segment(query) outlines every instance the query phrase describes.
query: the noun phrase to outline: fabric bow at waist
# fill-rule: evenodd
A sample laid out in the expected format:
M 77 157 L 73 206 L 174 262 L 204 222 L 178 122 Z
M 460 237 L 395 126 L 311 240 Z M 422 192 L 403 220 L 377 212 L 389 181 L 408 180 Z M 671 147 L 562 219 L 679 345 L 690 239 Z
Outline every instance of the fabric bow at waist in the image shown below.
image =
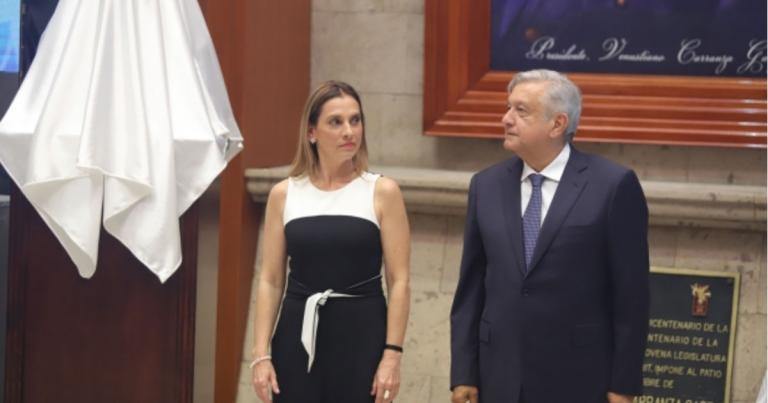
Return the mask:
M 355 289 L 381 278 L 380 274 L 364 281 L 342 289 L 347 292 L 335 292 L 332 288 L 321 292 L 316 292 L 308 295 L 305 304 L 301 335 L 301 341 L 304 348 L 308 355 L 308 361 L 307 372 L 310 372 L 314 359 L 316 350 L 315 350 L 319 320 L 319 308 L 325 304 L 329 298 L 357 298 L 382 295 L 380 286 L 377 292 L 354 293 Z M 289 293 L 294 294 L 302 294 L 296 291 L 297 286 L 307 291 L 308 288 L 291 277 L 289 279 Z

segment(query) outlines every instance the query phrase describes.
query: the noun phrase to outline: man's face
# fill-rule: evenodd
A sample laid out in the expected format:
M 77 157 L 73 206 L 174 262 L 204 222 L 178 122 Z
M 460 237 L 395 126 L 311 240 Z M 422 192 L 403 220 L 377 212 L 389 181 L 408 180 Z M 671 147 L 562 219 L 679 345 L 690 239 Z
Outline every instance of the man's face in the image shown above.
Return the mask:
M 504 148 L 514 152 L 525 159 L 526 156 L 537 155 L 551 147 L 552 141 L 560 141 L 556 132 L 554 115 L 549 117 L 547 106 L 543 103 L 547 87 L 549 83 L 541 81 L 519 83 L 508 96 L 508 110 L 502 120 L 505 132 L 504 143 Z

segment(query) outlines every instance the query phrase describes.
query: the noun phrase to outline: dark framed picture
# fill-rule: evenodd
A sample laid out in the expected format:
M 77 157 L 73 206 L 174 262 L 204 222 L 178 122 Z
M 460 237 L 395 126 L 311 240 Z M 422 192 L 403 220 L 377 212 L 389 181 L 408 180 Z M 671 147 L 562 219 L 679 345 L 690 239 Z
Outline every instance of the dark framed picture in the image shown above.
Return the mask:
M 766 73 L 766 2 L 746 0 L 585 0 L 579 1 L 557 0 L 491 0 L 491 54 L 490 67 L 494 70 L 526 70 L 534 68 L 547 68 L 560 71 L 592 73 L 743 77 L 763 78 Z
M 498 19 L 501 28 L 503 18 L 492 13 L 493 0 L 425 0 L 425 48 L 423 125 L 425 135 L 479 138 L 502 138 L 501 118 L 505 112 L 507 84 L 517 69 L 554 68 L 567 74 L 581 89 L 584 94 L 582 116 L 574 141 L 700 146 L 766 148 L 766 105 L 765 52 L 750 68 L 763 68 L 763 74 L 736 76 L 731 73 L 744 63 L 729 62 L 719 75 L 715 73 L 718 63 L 697 63 L 697 71 L 653 69 L 653 73 L 646 71 L 596 71 L 562 68 L 539 61 L 528 64 L 516 58 L 510 61 L 518 64 L 508 67 L 502 57 L 494 59 L 493 20 Z M 652 43 L 627 36 L 625 45 L 616 44 L 626 56 L 621 64 L 613 60 L 613 65 L 625 66 L 627 57 L 643 58 L 672 50 L 652 47 Z M 546 33 L 554 32 L 542 27 L 527 33 L 525 28 L 513 28 L 528 23 L 512 8 L 513 20 L 504 34 L 514 31 L 531 41 L 522 44 L 521 53 L 530 51 L 529 45 Z M 548 52 L 568 55 L 581 53 L 575 34 L 569 31 L 568 36 Z M 498 0 L 499 4 L 530 5 L 557 3 L 554 1 Z M 695 49 L 700 54 L 718 53 L 715 43 L 707 41 Z M 605 11 L 600 7 L 587 8 L 591 1 L 558 2 L 581 5 L 587 14 Z M 678 0 L 665 2 L 651 0 L 647 3 L 705 4 L 709 1 Z M 616 2 L 623 2 L 631 12 L 633 0 L 612 0 L 598 3 L 614 7 Z M 588 56 L 598 58 L 604 54 L 585 51 Z M 656 27 L 647 27 L 646 36 L 655 32 Z M 727 25 L 737 13 L 719 23 Z M 506 43 L 506 52 L 513 52 L 515 47 Z M 734 0 L 720 2 L 724 5 L 739 2 Z M 731 9 L 735 14 L 740 8 L 734 5 Z M 582 29 L 597 30 L 590 26 Z

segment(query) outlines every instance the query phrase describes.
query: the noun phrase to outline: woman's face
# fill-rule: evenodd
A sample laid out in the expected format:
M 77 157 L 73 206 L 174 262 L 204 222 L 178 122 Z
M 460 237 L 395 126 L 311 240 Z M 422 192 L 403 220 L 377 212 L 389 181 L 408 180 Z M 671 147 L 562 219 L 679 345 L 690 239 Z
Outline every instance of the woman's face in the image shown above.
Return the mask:
M 363 124 L 359 105 L 355 99 L 347 95 L 343 95 L 327 101 L 322 107 L 315 127 L 310 128 L 308 135 L 310 141 L 316 145 L 321 163 L 342 162 L 353 159 L 360 147 L 363 134 Z

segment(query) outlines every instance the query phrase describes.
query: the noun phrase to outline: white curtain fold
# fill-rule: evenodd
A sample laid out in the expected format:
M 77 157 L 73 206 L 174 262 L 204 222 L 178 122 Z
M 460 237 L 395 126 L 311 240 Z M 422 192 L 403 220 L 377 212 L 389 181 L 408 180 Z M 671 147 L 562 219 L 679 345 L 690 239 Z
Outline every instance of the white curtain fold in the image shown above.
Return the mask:
M 233 115 L 213 45 L 196 0 L 61 0 L 39 44 L 37 54 L 11 106 L 0 123 L 0 161 L 64 247 L 84 278 L 93 276 L 97 262 L 99 232 L 101 224 L 164 282 L 181 264 L 179 217 L 204 191 L 242 147 L 242 138 Z

